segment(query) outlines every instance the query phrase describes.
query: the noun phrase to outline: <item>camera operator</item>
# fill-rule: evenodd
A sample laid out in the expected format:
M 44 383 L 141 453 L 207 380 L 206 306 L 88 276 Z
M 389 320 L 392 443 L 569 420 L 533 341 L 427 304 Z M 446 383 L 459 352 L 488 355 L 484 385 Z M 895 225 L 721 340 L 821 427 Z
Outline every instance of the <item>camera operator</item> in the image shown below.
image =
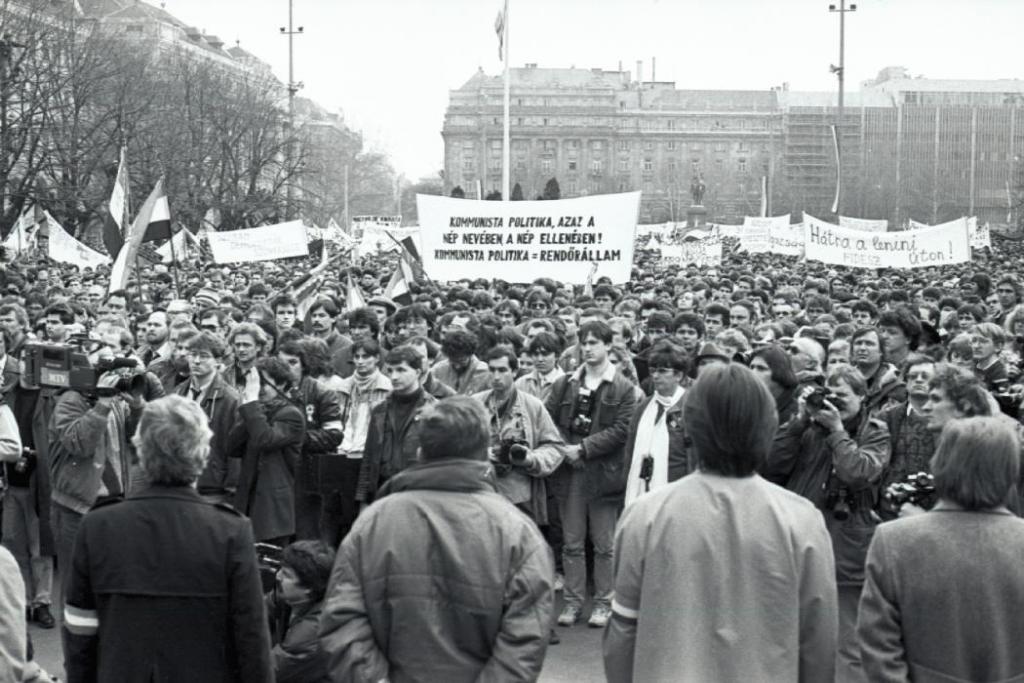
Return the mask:
M 831 537 L 835 559 L 840 611 L 840 632 L 837 656 L 837 681 L 862 679 L 859 650 L 855 635 L 857 607 L 864 580 L 864 561 L 878 518 L 873 512 L 880 489 L 880 481 L 890 459 L 890 440 L 886 422 L 870 417 L 867 412 L 868 386 L 861 374 L 850 366 L 837 366 L 827 378 L 825 391 L 806 388 L 798 401 L 798 414 L 777 439 L 767 469 L 782 476 L 786 488 L 810 500 L 822 511 Z
M 555 425 L 539 399 L 515 387 L 514 382 L 519 363 L 513 347 L 500 345 L 487 352 L 486 362 L 491 375 L 490 390 L 472 395 L 486 407 L 490 416 L 491 440 L 490 459 L 496 470 L 498 491 L 541 526 L 547 524 L 547 494 L 544 479 L 561 464 L 563 457 L 560 448 L 564 443 Z
M 141 475 L 130 439 L 146 401 L 163 397 L 162 387 L 156 377 L 135 384 L 133 391 L 123 390 L 124 381 L 145 373 L 139 365 L 136 369 L 116 368 L 99 376 L 96 388 L 86 391 L 67 389 L 59 394 L 49 425 L 49 471 L 51 483 L 52 523 L 56 538 L 59 567 L 69 567 L 75 534 L 83 516 L 100 497 L 128 495 L 141 481 Z M 88 357 L 94 368 L 100 360 L 114 360 L 121 349 L 122 336 L 128 332 L 122 328 L 111 327 L 102 334 L 100 344 Z M 106 388 L 108 395 L 98 395 L 98 387 Z

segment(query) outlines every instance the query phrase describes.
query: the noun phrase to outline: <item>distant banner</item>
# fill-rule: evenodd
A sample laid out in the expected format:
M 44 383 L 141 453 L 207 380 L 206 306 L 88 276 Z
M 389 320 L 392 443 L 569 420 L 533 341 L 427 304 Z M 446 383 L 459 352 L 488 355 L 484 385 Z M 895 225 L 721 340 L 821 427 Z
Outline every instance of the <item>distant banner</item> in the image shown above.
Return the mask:
M 308 256 L 306 229 L 301 220 L 296 220 L 276 225 L 249 229 L 221 232 L 209 232 L 207 237 L 214 261 L 218 263 L 230 263 L 272 260 Z
M 530 282 L 539 277 L 546 277 L 572 284 L 585 284 L 593 263 L 597 264 L 597 277 L 606 276 L 619 283 L 627 282 L 631 274 L 640 192 L 618 194 L 596 195 L 565 200 L 502 202 L 456 199 L 432 195 L 417 195 L 424 268 L 436 278 L 447 280 L 470 278 L 495 278 L 518 283 Z
M 831 264 L 869 268 L 915 268 L 956 264 L 970 261 L 969 237 L 966 219 L 930 228 L 889 233 L 869 233 L 843 228 L 813 219 L 805 221 L 806 259 Z
M 720 224 L 707 224 L 711 227 L 717 228 L 721 237 L 724 238 L 741 238 L 743 227 L 742 225 Z
M 804 256 L 804 229 L 802 223 L 794 225 L 780 225 L 772 226 L 769 231 L 770 241 L 769 253 L 791 256 Z
M 193 252 L 198 253 L 200 250 L 200 244 L 199 239 L 195 236 L 186 227 L 181 227 L 174 235 L 171 240 L 167 240 L 163 245 L 156 249 L 156 252 L 161 258 L 164 263 L 173 263 L 176 259 L 179 263 L 190 257 Z
M 395 230 L 401 227 L 402 219 L 402 215 L 364 215 L 351 217 L 350 225 L 353 235 L 356 239 L 361 239 L 366 229 L 387 230 Z
M 771 217 L 745 217 L 740 236 L 740 248 L 750 253 L 767 253 L 771 251 L 771 228 L 785 228 L 789 226 L 790 218 L 789 213 L 781 216 Z
M 680 244 L 662 246 L 661 250 L 662 256 L 661 261 L 663 265 L 673 265 L 686 266 L 692 264 L 702 267 L 716 267 L 721 265 L 722 259 L 722 244 L 721 237 L 717 230 L 710 230 L 704 233 L 700 238 L 686 239 Z M 690 238 L 695 233 L 691 232 L 686 238 Z
M 111 260 L 108 256 L 90 248 L 73 237 L 47 213 L 47 217 L 51 226 L 48 243 L 49 255 L 53 260 L 74 265 L 83 268 L 95 268 L 101 265 L 109 264 Z
M 882 219 L 878 220 L 854 218 L 843 216 L 839 216 L 839 226 L 845 228 L 864 231 L 877 232 L 886 232 L 888 229 L 888 220 Z

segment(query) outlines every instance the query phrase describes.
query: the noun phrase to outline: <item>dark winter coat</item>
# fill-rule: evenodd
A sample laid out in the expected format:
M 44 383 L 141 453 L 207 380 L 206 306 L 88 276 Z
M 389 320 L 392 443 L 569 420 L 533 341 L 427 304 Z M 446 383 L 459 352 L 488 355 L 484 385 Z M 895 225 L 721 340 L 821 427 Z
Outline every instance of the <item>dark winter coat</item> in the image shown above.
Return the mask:
M 210 495 L 221 494 L 234 490 L 238 483 L 240 464 L 238 459 L 228 457 L 231 432 L 240 418 L 239 412 L 240 398 L 239 393 L 229 386 L 220 375 L 216 375 L 200 401 L 200 407 L 207 416 L 213 435 L 210 445 L 210 453 L 206 469 L 199 478 L 198 487 L 201 493 Z M 189 382 L 183 382 L 174 388 L 174 394 L 186 397 L 191 395 Z
M 396 422 L 393 406 L 394 396 L 371 408 L 370 420 L 364 452 L 360 466 L 359 479 L 356 492 L 356 500 L 365 503 L 372 502 L 376 496 L 385 462 L 396 463 L 398 472 L 416 462 L 419 445 L 418 414 L 425 406 L 435 403 L 437 399 L 422 390 L 421 394 L 408 419 L 402 425 Z

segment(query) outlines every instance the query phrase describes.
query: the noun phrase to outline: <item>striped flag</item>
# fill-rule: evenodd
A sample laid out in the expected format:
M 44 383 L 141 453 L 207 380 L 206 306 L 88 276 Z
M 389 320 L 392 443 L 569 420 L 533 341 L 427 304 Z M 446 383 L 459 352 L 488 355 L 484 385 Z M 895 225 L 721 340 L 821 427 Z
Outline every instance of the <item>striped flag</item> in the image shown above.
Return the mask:
M 767 199 L 768 197 L 768 180 L 767 176 L 762 176 L 761 183 L 761 191 L 760 214 L 761 217 L 767 217 L 768 205 Z
M 148 221 L 142 241 L 147 242 L 170 239 L 173 235 L 169 206 L 166 194 L 163 189 L 162 179 L 156 184 L 160 191 L 159 195 L 155 197 L 151 214 Z
M 128 278 L 130 267 L 135 262 L 144 239 L 148 234 L 151 223 L 154 218 L 161 222 L 166 221 L 169 229 L 169 214 L 166 197 L 163 187 L 163 180 L 161 177 L 141 208 L 135 220 L 129 228 L 125 244 L 118 254 L 111 271 L 109 292 L 125 289 Z
M 408 283 L 414 281 L 413 274 L 409 265 L 404 257 L 398 260 L 397 266 L 384 290 L 384 296 L 402 305 L 407 305 L 412 303 L 412 293 Z
M 126 147 L 121 147 L 118 168 L 108 207 L 109 211 L 104 223 L 102 236 L 104 244 L 111 258 L 116 258 L 124 243 L 124 230 L 128 223 L 128 199 L 129 195 L 128 172 L 126 153 Z

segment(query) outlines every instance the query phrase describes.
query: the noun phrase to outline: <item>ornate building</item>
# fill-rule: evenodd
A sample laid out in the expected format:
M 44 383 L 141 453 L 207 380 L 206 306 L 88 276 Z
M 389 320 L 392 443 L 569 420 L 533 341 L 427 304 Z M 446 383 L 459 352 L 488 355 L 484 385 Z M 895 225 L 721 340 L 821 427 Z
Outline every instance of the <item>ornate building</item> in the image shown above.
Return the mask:
M 733 222 L 759 211 L 761 177 L 769 180 L 772 213 L 807 211 L 828 218 L 835 190 L 836 164 L 831 129 L 837 118 L 836 93 L 793 93 L 785 86 L 764 91 L 678 90 L 672 82 L 633 80 L 627 70 L 542 69 L 532 64 L 512 70 L 511 104 L 512 182 L 519 184 L 526 199 L 538 196 L 549 178 L 557 178 L 563 197 L 642 189 L 641 222 L 681 220 L 690 201 L 689 184 L 694 174 L 702 174 L 708 187 L 704 202 L 715 221 Z M 910 217 L 923 222 L 940 222 L 971 213 L 994 222 L 1008 222 L 1008 211 L 1024 187 L 1024 81 L 950 81 L 908 78 L 902 68 L 888 68 L 856 92 L 847 94 L 841 130 L 843 174 L 842 212 L 856 217 L 885 218 L 898 225 Z M 446 191 L 460 185 L 469 197 L 501 189 L 503 80 L 480 72 L 452 92 L 444 124 Z

